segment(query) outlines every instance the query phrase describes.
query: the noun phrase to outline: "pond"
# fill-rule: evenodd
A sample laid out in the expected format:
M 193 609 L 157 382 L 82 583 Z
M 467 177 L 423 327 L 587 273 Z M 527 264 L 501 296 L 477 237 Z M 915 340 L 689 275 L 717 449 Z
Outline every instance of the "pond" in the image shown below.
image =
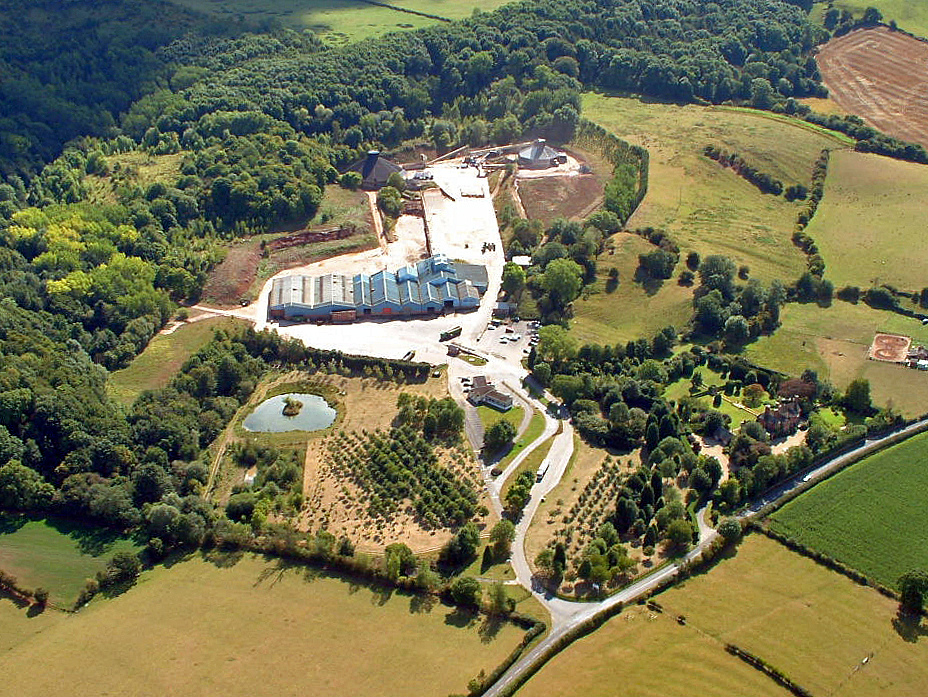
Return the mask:
M 257 432 L 314 431 L 321 430 L 331 425 L 335 420 L 337 413 L 320 395 L 301 393 L 288 393 L 269 398 L 256 407 L 254 411 L 245 418 L 243 425 L 246 430 Z M 291 416 L 284 416 L 283 411 L 287 397 L 300 401 L 303 405 L 298 414 Z

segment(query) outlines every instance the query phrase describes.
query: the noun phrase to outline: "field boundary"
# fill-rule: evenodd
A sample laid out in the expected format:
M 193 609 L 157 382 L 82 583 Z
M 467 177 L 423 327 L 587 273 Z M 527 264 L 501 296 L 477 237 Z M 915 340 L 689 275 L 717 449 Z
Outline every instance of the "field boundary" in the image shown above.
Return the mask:
M 362 2 L 369 5 L 383 7 L 392 10 L 409 14 L 415 15 L 448 23 L 452 23 L 452 20 L 448 18 L 420 11 L 400 7 L 375 0 L 359 0 Z

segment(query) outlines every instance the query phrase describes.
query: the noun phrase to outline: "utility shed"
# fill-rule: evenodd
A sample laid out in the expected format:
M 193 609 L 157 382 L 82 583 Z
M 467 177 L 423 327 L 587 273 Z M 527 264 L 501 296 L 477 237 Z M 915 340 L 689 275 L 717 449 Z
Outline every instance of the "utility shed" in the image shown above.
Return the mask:
M 347 170 L 359 173 L 362 178 L 361 188 L 368 190 L 378 190 L 385 186 L 391 174 L 396 173 L 402 173 L 402 167 L 386 159 L 376 150 L 370 150 L 366 156 L 351 165 Z
M 518 161 L 520 167 L 528 169 L 544 169 L 557 166 L 566 162 L 567 160 L 566 154 L 547 145 L 545 139 L 539 139 L 519 152 Z

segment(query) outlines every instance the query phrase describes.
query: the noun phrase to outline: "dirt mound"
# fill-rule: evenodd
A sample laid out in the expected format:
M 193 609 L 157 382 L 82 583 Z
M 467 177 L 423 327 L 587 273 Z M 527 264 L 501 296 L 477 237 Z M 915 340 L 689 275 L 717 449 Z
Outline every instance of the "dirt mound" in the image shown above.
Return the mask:
M 831 99 L 844 109 L 863 118 L 866 122 L 886 133 L 928 147 L 928 76 L 924 69 L 928 59 L 928 44 L 901 33 L 891 31 L 884 26 L 854 31 L 831 40 L 820 49 L 816 59 L 824 83 L 829 90 Z
M 249 290 L 256 277 L 258 265 L 261 259 L 261 253 L 259 241 L 255 239 L 238 243 L 230 248 L 224 260 L 210 272 L 201 297 L 202 302 L 222 307 L 237 306 L 241 300 L 246 299 Z

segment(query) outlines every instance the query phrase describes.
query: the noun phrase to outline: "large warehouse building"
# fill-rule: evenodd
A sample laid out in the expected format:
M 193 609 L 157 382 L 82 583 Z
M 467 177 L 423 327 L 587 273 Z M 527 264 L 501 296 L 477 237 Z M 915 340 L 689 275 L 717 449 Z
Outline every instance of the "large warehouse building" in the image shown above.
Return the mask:
M 270 293 L 268 312 L 272 318 L 348 321 L 367 316 L 403 316 L 440 314 L 444 312 L 476 309 L 489 283 L 485 266 L 457 263 L 440 254 L 393 272 L 381 271 L 371 275 L 358 274 L 353 277 L 336 274 L 320 276 L 289 276 L 275 279 Z

